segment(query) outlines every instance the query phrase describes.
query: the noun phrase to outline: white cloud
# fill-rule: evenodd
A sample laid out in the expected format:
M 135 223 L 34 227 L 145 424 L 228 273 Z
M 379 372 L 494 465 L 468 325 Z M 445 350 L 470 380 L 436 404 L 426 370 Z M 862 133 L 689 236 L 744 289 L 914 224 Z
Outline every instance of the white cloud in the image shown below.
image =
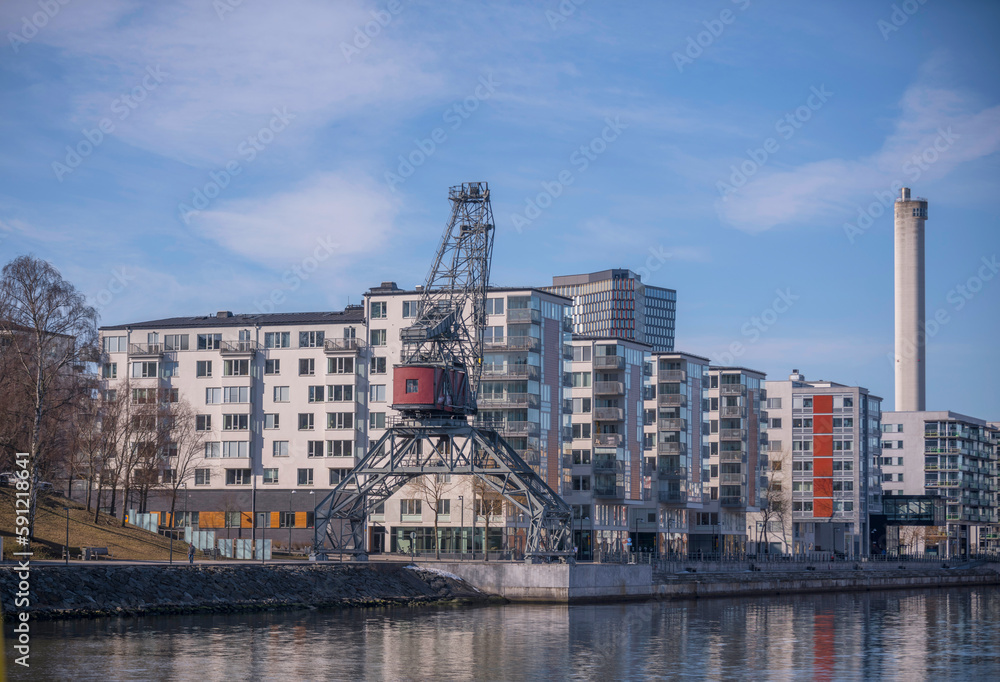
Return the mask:
M 977 109 L 976 104 L 955 91 L 918 84 L 904 92 L 901 103 L 902 112 L 893 132 L 875 153 L 860 159 L 833 158 L 804 164 L 785 170 L 764 168 L 741 189 L 716 202 L 716 208 L 723 222 L 746 232 L 758 233 L 780 225 L 802 223 L 871 202 L 873 191 L 886 191 L 893 183 L 917 187 L 946 176 L 965 162 L 994 154 L 1000 147 L 1000 106 Z
M 385 186 L 363 176 L 328 173 L 312 177 L 291 190 L 256 199 L 241 199 L 222 204 L 217 210 L 207 211 L 194 218 L 192 222 L 201 234 L 229 250 L 268 267 L 285 267 L 301 262 L 317 253 L 331 254 L 332 262 L 345 262 L 362 254 L 375 252 L 383 248 L 390 237 L 399 202 Z

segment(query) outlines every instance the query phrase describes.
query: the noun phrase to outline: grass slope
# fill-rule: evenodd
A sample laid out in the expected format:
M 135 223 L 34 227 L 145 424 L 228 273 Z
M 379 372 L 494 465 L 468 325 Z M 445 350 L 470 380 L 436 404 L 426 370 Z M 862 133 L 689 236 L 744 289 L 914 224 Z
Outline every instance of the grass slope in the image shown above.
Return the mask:
M 168 560 L 170 539 L 141 529 L 129 526 L 121 527 L 121 520 L 102 513 L 95 524 L 93 512 L 88 512 L 81 504 L 68 500 L 60 495 L 49 492 L 40 494 L 35 526 L 35 538 L 31 546 L 34 560 L 61 559 L 66 538 L 66 513 L 63 507 L 69 507 L 69 535 L 71 558 L 77 559 L 82 546 L 107 547 L 113 559 Z M 10 560 L 12 552 L 22 551 L 15 538 L 14 487 L 2 487 L 0 491 L 0 534 L 3 538 L 3 558 Z M 174 561 L 186 560 L 187 546 L 183 541 L 174 541 Z M 196 557 L 203 558 L 199 551 Z

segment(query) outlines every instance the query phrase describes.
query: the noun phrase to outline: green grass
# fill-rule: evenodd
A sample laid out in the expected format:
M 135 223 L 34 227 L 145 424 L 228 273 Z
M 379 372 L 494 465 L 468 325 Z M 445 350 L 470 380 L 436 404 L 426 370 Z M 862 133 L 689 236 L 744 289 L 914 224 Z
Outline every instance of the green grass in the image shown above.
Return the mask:
M 35 537 L 31 545 L 34 560 L 62 559 L 66 536 L 66 516 L 65 507 L 69 507 L 69 537 L 71 558 L 78 558 L 81 546 L 107 547 L 112 558 L 135 560 L 168 560 L 170 539 L 129 525 L 122 528 L 120 519 L 101 513 L 95 523 L 93 511 L 89 512 L 79 503 L 71 501 L 54 492 L 39 493 L 35 527 Z M 14 487 L 0 488 L 0 534 L 3 538 L 4 559 L 11 559 L 13 552 L 24 551 L 17 543 L 15 534 Z M 184 542 L 174 540 L 174 560 L 186 560 L 187 546 Z M 203 553 L 197 552 L 198 559 Z

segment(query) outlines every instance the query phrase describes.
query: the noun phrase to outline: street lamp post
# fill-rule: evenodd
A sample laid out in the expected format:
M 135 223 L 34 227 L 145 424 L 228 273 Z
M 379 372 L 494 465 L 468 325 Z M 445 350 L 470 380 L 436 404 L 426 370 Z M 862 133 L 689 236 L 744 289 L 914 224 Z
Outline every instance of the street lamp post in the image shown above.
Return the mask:
M 458 498 L 460 503 L 461 515 L 460 540 L 462 544 L 460 556 L 461 559 L 464 559 L 464 553 L 465 548 L 464 543 L 464 496 L 459 494 Z
M 289 517 L 285 520 L 288 527 L 288 549 L 289 559 L 291 556 L 292 527 L 294 524 L 294 513 L 292 510 L 292 496 L 295 492 L 295 490 L 289 490 Z
M 69 508 L 64 506 L 64 510 L 66 513 L 66 532 L 65 555 L 65 565 L 69 566 L 68 565 L 69 557 Z

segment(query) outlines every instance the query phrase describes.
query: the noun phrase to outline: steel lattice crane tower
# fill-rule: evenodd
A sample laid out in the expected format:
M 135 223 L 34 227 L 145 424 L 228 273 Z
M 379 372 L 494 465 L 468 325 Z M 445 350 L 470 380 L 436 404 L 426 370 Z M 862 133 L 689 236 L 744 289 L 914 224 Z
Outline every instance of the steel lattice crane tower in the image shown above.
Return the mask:
M 426 475 L 461 474 L 474 476 L 507 504 L 507 515 L 523 520 L 523 554 L 527 560 L 570 558 L 571 511 L 568 506 L 494 430 L 470 422 L 477 412 L 476 398 L 481 370 L 486 299 L 495 230 L 487 182 L 470 182 L 450 188 L 451 217 L 424 285 L 414 325 L 400 331 L 403 344 L 402 362 L 394 367 L 392 407 L 402 415 L 388 424 L 388 429 L 351 471 L 316 507 L 314 551 L 318 557 L 346 553 L 365 560 L 365 521 L 376 508 L 411 480 Z

